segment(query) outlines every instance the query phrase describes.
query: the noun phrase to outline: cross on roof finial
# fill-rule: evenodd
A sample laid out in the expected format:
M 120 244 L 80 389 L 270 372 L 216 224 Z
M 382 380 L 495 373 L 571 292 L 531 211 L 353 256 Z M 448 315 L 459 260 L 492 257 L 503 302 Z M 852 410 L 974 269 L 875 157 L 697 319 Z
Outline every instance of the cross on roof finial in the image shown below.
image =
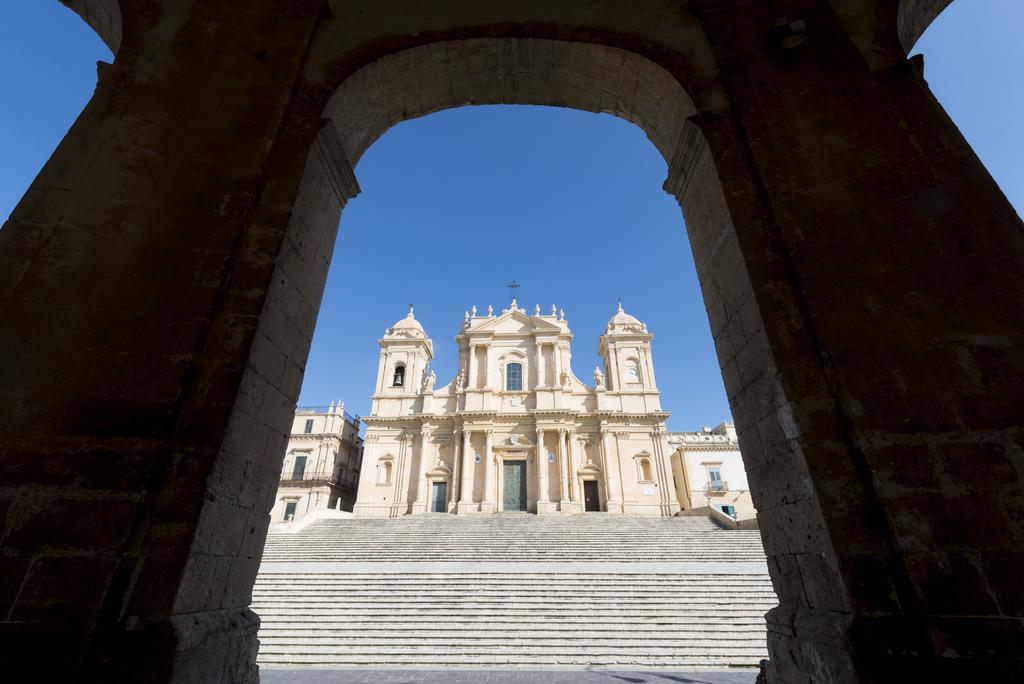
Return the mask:
M 522 286 L 517 283 L 514 279 L 506 286 L 510 289 L 510 302 L 515 301 L 517 297 L 516 294 L 516 290 Z
M 622 300 L 620 296 L 618 299 L 618 311 L 621 312 L 623 311 L 622 302 Z
M 414 315 L 414 308 L 412 303 L 410 303 L 409 306 L 409 311 L 408 316 L 411 317 Z

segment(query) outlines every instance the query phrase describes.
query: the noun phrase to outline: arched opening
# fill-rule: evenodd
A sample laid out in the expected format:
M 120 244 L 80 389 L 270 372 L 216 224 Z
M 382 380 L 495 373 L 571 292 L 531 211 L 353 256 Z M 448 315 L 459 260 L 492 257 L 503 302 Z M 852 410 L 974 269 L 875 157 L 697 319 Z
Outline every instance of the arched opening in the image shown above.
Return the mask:
M 640 457 L 638 460 L 640 480 L 646 482 L 653 481 L 650 458 L 646 457 Z
M 997 632 L 996 598 L 1010 590 L 997 555 L 974 535 L 997 521 L 1016 531 L 1002 502 L 958 489 L 948 470 L 901 468 L 906 453 L 917 466 L 983 454 L 992 476 L 1015 435 L 1005 414 L 1020 366 L 1008 321 L 1021 320 L 1005 275 L 1019 273 L 1018 229 L 978 165 L 915 91 L 898 98 L 890 86 L 912 84 L 906 72 L 869 73 L 849 52 L 835 21 L 814 23 L 827 56 L 809 49 L 792 69 L 762 51 L 759 31 L 736 32 L 721 2 L 611 11 L 601 2 L 568 19 L 554 6 L 506 3 L 505 23 L 469 10 L 421 24 L 409 13 L 378 24 L 300 7 L 269 22 L 233 6 L 231 20 L 248 19 L 260 36 L 234 44 L 220 71 L 233 87 L 175 100 L 194 83 L 195 64 L 148 58 L 168 81 L 127 78 L 101 90 L 101 102 L 54 156 L 52 168 L 18 214 L 16 245 L 4 236 L 17 281 L 0 330 L 18 330 L 19 377 L 5 379 L 14 432 L 30 438 L 56 431 L 54 453 L 73 445 L 77 465 L 93 466 L 117 452 L 140 464 L 134 478 L 66 482 L 70 469 L 50 452 L 53 468 L 16 468 L 17 486 L 59 493 L 83 485 L 91 496 L 61 499 L 60 506 L 111 521 L 109 541 L 55 524 L 38 525 L 40 537 L 7 535 L 27 589 L 53 583 L 45 572 L 29 578 L 27 567 L 77 565 L 107 542 L 78 594 L 96 597 L 75 643 L 150 644 L 125 671 L 158 652 L 198 666 L 211 649 L 245 681 L 256 625 L 245 609 L 266 516 L 266 488 L 279 474 L 281 432 L 295 398 L 338 215 L 357 188 L 351 165 L 380 132 L 405 117 L 473 101 L 554 104 L 615 113 L 643 126 L 670 164 L 667 187 L 683 204 L 724 372 L 734 400 L 740 432 L 758 440 L 752 474 L 766 500 L 765 537 L 783 607 L 772 616 L 779 665 L 837 680 L 886 671 L 894 652 L 902 672 L 923 652 L 933 668 L 952 652 L 1006 662 L 1013 648 L 969 636 Z M 203 20 L 160 14 L 158 35 L 208 49 L 226 20 L 213 3 L 202 3 Z M 96 179 L 91 161 L 136 174 L 110 182 L 130 199 L 106 190 L 72 204 L 65 199 Z M 87 254 L 96 244 L 124 249 L 99 253 L 93 270 L 70 258 L 56 268 L 42 258 L 65 239 Z M 208 246 L 218 264 L 189 271 L 197 256 L 174 252 L 195 217 L 205 230 L 185 247 Z M 317 139 L 299 190 L 294 187 L 329 92 L 350 86 Z M 985 527 L 955 524 L 942 516 L 946 496 L 970 503 Z M 264 37 L 278 28 L 303 38 L 277 40 L 268 68 L 244 81 L 241 66 L 268 57 Z M 203 133 L 183 126 L 197 102 L 222 101 L 224 117 L 203 119 Z M 165 328 L 154 307 L 182 301 L 199 313 Z M 171 120 L 131 116 L 146 86 Z M 975 577 L 978 599 L 950 605 L 946 588 Z M 317 27 L 358 25 L 379 29 L 334 43 Z M 179 181 L 196 163 L 196 152 L 216 157 L 199 176 L 209 188 Z M 169 275 L 136 267 L 139 253 L 164 255 Z M 801 98 L 807 75 L 831 85 L 826 98 Z M 747 9 L 768 30 L 776 8 L 757 2 Z M 951 141 L 944 157 L 913 145 L 927 138 Z M 164 357 L 137 359 L 174 337 L 182 347 Z M 423 58 L 382 73 L 391 58 L 421 49 Z M 701 106 L 673 107 L 683 80 Z M 987 296 L 966 302 L 954 289 L 962 281 Z M 54 602 L 38 588 L 37 613 L 49 620 Z M 88 655 L 102 661 L 130 649 L 101 646 Z M 961 188 L 981 217 L 943 193 Z M 167 286 L 190 275 L 187 301 Z M 371 67 L 377 77 L 358 85 L 348 79 Z M 927 295 L 893 303 L 890 294 L 906 290 Z M 915 122 L 920 137 L 909 141 L 902 113 Z M 932 488 L 902 479 L 910 472 L 931 478 Z M 896 261 L 909 241 L 920 261 Z M 36 548 L 58 548 L 59 556 L 36 559 Z M 879 324 L 876 338 L 860 337 L 868 321 Z M 14 506 L 25 521 L 36 514 L 20 500 Z M 120 380 L 94 382 L 81 367 Z M 443 56 L 416 41 L 448 45 Z M 479 49 L 473 41 L 496 41 L 500 50 Z M 65 285 L 87 283 L 89 299 Z M 849 150 L 871 149 L 870 165 Z M 728 209 L 717 176 L 729 181 Z M 940 255 L 945 283 L 933 280 Z M 840 269 L 861 277 L 852 288 Z M 934 363 L 919 363 L 925 347 Z
M 384 460 L 381 460 L 378 467 L 378 484 L 383 485 L 391 484 L 392 480 L 392 472 L 393 468 L 391 459 Z
M 402 387 L 405 383 L 405 364 L 399 363 L 395 365 L 392 381 L 392 387 Z

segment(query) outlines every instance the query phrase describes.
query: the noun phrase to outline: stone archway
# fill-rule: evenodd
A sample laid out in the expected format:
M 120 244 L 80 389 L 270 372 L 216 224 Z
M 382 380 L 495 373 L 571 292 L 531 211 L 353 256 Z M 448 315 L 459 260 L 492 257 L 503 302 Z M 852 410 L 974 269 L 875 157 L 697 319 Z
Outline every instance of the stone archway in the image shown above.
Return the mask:
M 111 51 L 116 55 L 121 43 L 123 24 L 120 5 L 118 0 L 59 0 L 65 5 L 80 16 L 99 36 Z
M 616 113 L 641 125 L 670 162 L 666 189 L 680 200 L 747 466 L 780 607 L 768 616 L 774 679 L 781 681 L 875 681 L 960 675 L 1010 680 L 1022 670 L 1016 581 L 1006 571 L 1020 555 L 1020 386 L 1024 379 L 1020 322 L 1024 317 L 1024 247 L 1020 221 L 935 101 L 897 43 L 896 0 L 814 1 L 807 17 L 777 17 L 774 3 L 454 1 L 435 14 L 408 3 L 301 0 L 285 14 L 262 2 L 153 3 L 122 0 L 121 52 L 102 74 L 95 96 L 0 233 L 0 426 L 7 616 L 2 661 L 59 678 L 252 682 L 256 619 L 247 608 L 284 445 L 283 432 L 295 403 L 340 211 L 358 189 L 350 162 L 395 120 L 469 102 L 528 101 Z M 116 45 L 111 1 L 71 3 Z M 671 100 L 694 108 L 650 103 L 651 82 L 675 84 Z M 440 46 L 465 52 L 438 64 Z
M 900 0 L 897 17 L 897 30 L 900 43 L 906 53 L 910 52 L 918 40 L 943 10 L 951 4 L 953 0 Z

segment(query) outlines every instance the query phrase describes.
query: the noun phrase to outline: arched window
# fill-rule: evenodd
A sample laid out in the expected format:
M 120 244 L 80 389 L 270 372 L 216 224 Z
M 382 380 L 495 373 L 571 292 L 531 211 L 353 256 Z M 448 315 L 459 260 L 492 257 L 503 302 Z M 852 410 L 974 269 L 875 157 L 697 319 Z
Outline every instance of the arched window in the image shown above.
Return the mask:
M 389 461 L 383 461 L 380 466 L 379 477 L 379 484 L 390 484 L 392 475 L 392 463 Z
M 522 379 L 523 372 L 521 363 L 509 363 L 506 367 L 506 391 L 521 391 L 523 386 Z
M 640 458 L 639 462 L 641 474 L 641 479 L 644 481 L 653 481 L 650 461 L 646 458 Z
M 627 359 L 626 368 L 626 382 L 629 384 L 638 384 L 642 383 L 641 375 L 638 360 L 634 358 Z
M 394 372 L 393 381 L 393 386 L 404 386 L 405 366 L 402 364 L 396 364 Z

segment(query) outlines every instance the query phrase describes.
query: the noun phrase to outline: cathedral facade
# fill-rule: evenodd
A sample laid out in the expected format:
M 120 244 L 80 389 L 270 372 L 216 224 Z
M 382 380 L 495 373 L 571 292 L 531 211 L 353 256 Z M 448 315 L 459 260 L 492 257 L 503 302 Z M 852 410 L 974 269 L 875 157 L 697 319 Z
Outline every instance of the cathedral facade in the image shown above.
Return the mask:
M 563 312 L 526 312 L 515 301 L 499 314 L 466 312 L 457 337 L 459 370 L 450 383 L 435 389 L 436 376 L 429 368 L 434 346 L 412 312 L 387 330 L 380 341 L 380 357 L 371 413 L 363 419 L 367 427 L 355 516 L 388 517 L 422 513 L 485 514 L 516 511 L 555 515 L 599 511 L 669 517 L 680 510 L 666 428 L 651 353 L 652 335 L 644 324 L 618 307 L 598 342 L 603 368 L 595 368 L 592 386 L 579 380 L 570 368 L 572 335 Z

